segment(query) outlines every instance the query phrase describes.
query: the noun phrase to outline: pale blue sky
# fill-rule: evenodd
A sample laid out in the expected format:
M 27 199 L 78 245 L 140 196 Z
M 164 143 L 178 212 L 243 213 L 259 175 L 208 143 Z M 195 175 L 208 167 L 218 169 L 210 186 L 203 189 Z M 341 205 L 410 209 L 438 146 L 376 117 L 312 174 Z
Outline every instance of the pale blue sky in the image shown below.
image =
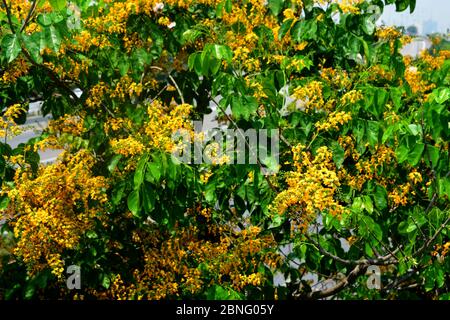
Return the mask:
M 437 31 L 444 33 L 450 28 L 450 0 L 417 0 L 416 8 L 412 15 L 409 13 L 409 9 L 404 12 L 395 12 L 395 5 L 390 5 L 385 7 L 385 11 L 380 20 L 384 21 L 388 25 L 399 25 L 408 26 L 414 24 L 418 26 L 420 31 L 423 27 L 423 23 L 430 19 L 435 21 L 437 24 Z

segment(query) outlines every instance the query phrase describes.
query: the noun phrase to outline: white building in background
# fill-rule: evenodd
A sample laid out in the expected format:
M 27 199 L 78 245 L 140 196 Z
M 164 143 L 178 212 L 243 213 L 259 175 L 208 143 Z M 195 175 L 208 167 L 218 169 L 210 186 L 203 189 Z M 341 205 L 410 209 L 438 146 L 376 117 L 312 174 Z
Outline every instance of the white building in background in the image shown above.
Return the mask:
M 416 37 L 414 38 L 413 38 L 412 42 L 404 46 L 401 51 L 403 55 L 409 55 L 413 57 L 417 57 L 421 52 L 428 49 L 432 46 L 432 42 L 428 38 L 424 37 Z

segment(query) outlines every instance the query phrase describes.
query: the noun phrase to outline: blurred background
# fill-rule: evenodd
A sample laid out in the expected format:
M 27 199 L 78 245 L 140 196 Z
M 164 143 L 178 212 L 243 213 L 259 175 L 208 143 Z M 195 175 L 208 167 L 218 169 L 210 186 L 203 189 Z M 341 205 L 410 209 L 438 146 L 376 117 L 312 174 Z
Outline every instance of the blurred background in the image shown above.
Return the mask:
M 417 0 L 415 10 L 412 14 L 407 10 L 403 12 L 396 12 L 394 5 L 387 6 L 380 20 L 381 23 L 390 26 L 401 26 L 412 31 L 415 27 L 417 35 L 422 36 L 438 33 L 442 33 L 446 34 L 450 33 L 450 0 Z

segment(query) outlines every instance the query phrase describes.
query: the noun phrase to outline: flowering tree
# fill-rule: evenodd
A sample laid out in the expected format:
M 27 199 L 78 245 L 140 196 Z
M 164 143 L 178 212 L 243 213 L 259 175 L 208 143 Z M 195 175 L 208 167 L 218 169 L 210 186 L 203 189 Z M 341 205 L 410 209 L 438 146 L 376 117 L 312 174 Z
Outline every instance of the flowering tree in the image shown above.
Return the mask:
M 0 298 L 129 299 L 205 298 L 210 299 L 318 299 L 332 296 L 342 298 L 449 298 L 449 268 L 450 118 L 449 51 L 424 52 L 418 59 L 403 56 L 399 50 L 410 40 L 394 28 L 376 27 L 376 18 L 386 5 L 396 5 L 397 11 L 414 10 L 416 0 L 126 0 L 1 0 L 1 124 L 4 142 L 0 142 L 1 202 L 3 222 L 0 246 Z M 182 129 L 192 141 L 203 141 L 204 135 L 195 129 L 192 121 L 202 119 L 214 107 L 219 122 L 231 129 L 276 130 L 280 136 L 278 162 L 258 160 L 254 163 L 234 164 L 214 145 L 210 163 L 188 163 L 174 156 L 181 144 L 173 136 Z M 31 101 L 43 101 L 42 112 L 54 116 L 47 129 L 37 137 L 12 149 L 7 138 L 19 134 Z M 81 269 L 81 288 L 70 290 L 66 284 L 67 268 L 74 265 Z M 55 164 L 40 165 L 38 151 L 50 148 L 63 150 Z

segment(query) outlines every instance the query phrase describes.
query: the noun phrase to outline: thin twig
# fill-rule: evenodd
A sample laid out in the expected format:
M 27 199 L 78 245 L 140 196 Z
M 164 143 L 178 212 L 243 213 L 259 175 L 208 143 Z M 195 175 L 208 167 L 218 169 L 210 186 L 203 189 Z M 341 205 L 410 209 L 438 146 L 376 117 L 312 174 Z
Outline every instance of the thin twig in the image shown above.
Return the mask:
M 236 123 L 215 100 L 214 98 L 210 96 L 211 102 L 212 100 L 215 104 L 222 112 L 225 116 L 232 124 L 237 130 L 243 139 L 244 142 L 249 150 L 250 151 L 254 154 L 254 153 L 253 149 L 252 149 Z M 266 175 L 264 175 L 265 180 L 267 181 L 269 185 L 272 190 L 277 191 L 277 189 Z M 257 156 L 256 159 L 257 163 L 261 170 L 265 169 L 264 168 Z
M 171 81 L 175 87 L 180 97 L 182 104 L 185 104 L 185 101 L 182 92 L 179 87 L 177 83 L 170 73 L 168 73 L 168 76 Z M 164 70 L 160 67 L 156 66 L 150 66 L 151 69 L 154 69 L 159 71 L 163 71 Z
M 7 4 L 6 0 L 2 0 L 3 4 L 4 4 L 8 20 L 9 25 L 12 33 L 15 34 L 16 34 L 14 26 L 12 22 L 12 17 L 10 9 L 8 5 Z
M 26 18 L 23 23 L 21 28 L 19 32 L 23 32 L 23 31 L 28 23 L 32 17 L 36 8 L 37 4 L 39 0 L 34 0 Z

